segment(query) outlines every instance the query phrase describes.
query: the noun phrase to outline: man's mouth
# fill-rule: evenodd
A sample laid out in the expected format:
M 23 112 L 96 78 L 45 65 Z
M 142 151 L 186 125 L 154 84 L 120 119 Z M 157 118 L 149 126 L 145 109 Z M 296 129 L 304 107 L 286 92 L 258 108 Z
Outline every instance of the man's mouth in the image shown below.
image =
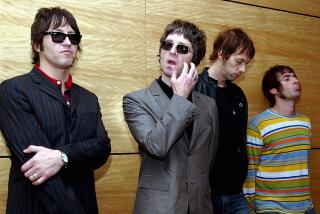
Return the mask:
M 173 60 L 169 60 L 166 62 L 170 65 L 176 65 L 177 63 Z

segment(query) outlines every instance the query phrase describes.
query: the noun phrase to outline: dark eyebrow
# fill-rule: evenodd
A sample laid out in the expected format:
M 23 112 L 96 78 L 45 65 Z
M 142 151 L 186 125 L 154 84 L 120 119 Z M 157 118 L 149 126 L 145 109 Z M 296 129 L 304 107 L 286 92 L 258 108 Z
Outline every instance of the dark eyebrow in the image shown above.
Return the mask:
M 281 80 L 285 78 L 292 77 L 296 77 L 298 76 L 294 73 L 293 73 L 289 72 L 291 73 L 286 73 L 282 75 Z

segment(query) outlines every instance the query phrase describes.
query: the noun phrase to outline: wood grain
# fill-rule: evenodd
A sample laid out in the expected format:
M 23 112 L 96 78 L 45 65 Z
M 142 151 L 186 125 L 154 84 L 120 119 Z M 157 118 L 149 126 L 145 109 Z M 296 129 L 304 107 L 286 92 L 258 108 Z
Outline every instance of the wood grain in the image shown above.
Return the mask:
M 295 13 L 306 14 L 308 15 L 320 17 L 320 1 L 318 0 L 302 0 L 304 1 L 298 0 L 267 0 L 232 0 L 232 2 L 237 2 L 266 7 L 279 10 L 287 11 Z

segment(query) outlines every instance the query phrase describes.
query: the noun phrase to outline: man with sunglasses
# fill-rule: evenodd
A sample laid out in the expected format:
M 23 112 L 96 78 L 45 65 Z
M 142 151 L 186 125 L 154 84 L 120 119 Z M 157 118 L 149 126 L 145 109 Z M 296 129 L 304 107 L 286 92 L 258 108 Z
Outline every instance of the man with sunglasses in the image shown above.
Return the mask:
M 34 66 L 29 73 L 2 82 L 0 90 L 0 124 L 1 130 L 11 154 L 11 167 L 9 183 L 7 206 L 7 213 L 31 214 L 38 213 L 62 213 L 87 214 L 98 213 L 94 182 L 94 170 L 103 165 L 107 160 L 111 149 L 110 140 L 103 124 L 97 96 L 73 82 L 70 69 L 74 64 L 80 47 L 81 35 L 75 19 L 69 11 L 57 7 L 53 8 L 42 8 L 38 10 L 31 28 L 32 60 Z
M 160 40 L 159 59 L 161 71 L 161 76 L 145 89 L 129 93 L 123 97 L 123 108 L 125 119 L 135 140 L 138 144 L 142 159 L 135 203 L 133 211 L 134 214 L 212 214 L 212 206 L 210 197 L 209 170 L 214 158 L 216 143 L 217 113 L 214 99 L 192 91 L 197 79 L 196 67 L 205 56 L 206 44 L 206 34 L 195 25 L 187 21 L 175 20 L 166 27 Z
M 246 178 L 248 165 L 248 160 L 246 150 L 246 134 L 248 110 L 246 97 L 241 88 L 232 82 L 245 72 L 247 64 L 250 63 L 255 53 L 255 49 L 252 41 L 248 35 L 240 28 L 231 28 L 220 32 L 213 44 L 213 50 L 209 58 L 212 63 L 210 67 L 206 67 L 199 77 L 195 90 L 214 98 L 216 101 L 219 114 L 219 138 L 217 158 L 213 167 L 210 180 L 212 191 L 213 208 L 215 214 L 245 214 L 249 213 L 249 209 L 242 191 L 243 184 Z

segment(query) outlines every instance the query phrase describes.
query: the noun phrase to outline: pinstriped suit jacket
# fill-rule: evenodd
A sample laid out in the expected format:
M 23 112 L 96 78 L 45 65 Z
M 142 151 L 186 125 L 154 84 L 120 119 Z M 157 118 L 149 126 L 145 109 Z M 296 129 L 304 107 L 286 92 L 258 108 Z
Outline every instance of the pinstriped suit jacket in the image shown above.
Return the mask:
M 130 93 L 124 96 L 123 103 L 123 108 L 125 119 L 133 136 L 139 145 L 142 159 L 137 192 L 133 213 L 136 214 L 186 214 L 189 206 L 190 214 L 212 214 L 211 191 L 210 193 L 209 176 L 210 166 L 214 161 L 217 144 L 217 130 L 218 118 L 215 100 L 197 92 L 192 93 L 192 103 L 186 99 L 176 95 L 169 99 L 155 80 L 153 82 L 148 88 Z M 186 129 L 193 121 L 193 129 L 190 141 L 187 135 Z
M 70 93 L 72 104 L 70 110 L 60 90 L 48 80 L 34 67 L 30 73 L 2 82 L 0 90 L 0 124 L 1 130 L 11 154 L 11 163 L 7 207 L 7 213 L 32 214 L 41 213 L 72 213 L 76 214 L 89 213 L 87 214 L 98 213 L 95 191 L 94 178 L 94 170 L 103 165 L 107 160 L 111 149 L 110 140 L 103 124 L 98 99 L 94 94 L 74 83 Z M 66 153 L 69 159 L 68 167 L 63 169 L 44 183 L 38 186 L 32 186 L 30 181 L 24 176 L 20 169 L 23 164 L 33 156 L 25 154 L 22 151 L 32 144 L 60 150 Z

